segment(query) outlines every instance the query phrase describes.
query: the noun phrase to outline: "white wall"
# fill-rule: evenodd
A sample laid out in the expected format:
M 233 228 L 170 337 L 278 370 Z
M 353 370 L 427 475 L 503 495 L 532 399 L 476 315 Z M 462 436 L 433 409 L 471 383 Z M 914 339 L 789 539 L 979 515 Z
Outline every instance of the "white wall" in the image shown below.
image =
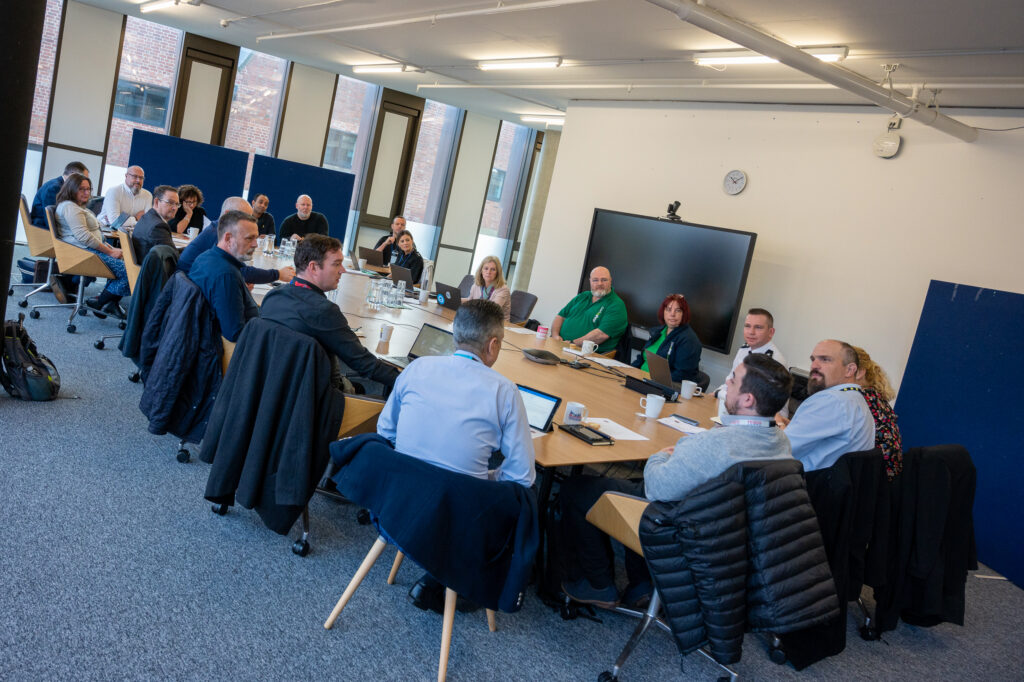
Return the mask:
M 1024 293 L 1024 229 L 1024 134 L 984 132 L 970 145 L 909 120 L 902 125 L 903 147 L 898 156 L 885 161 L 872 155 L 871 141 L 886 128 L 887 114 L 880 109 L 852 107 L 795 107 L 710 104 L 579 103 L 568 110 L 529 289 L 541 297 L 534 316 L 546 322 L 576 293 L 594 207 L 651 215 L 662 214 L 670 200 L 681 200 L 680 216 L 694 222 L 756 232 L 759 236 L 742 307 L 762 306 L 772 311 L 776 319 L 776 340 L 792 365 L 805 367 L 813 344 L 825 337 L 841 338 L 864 347 L 900 382 L 930 278 Z M 1024 112 L 946 111 L 969 124 L 995 129 L 1024 125 Z M 736 197 L 722 191 L 723 174 L 737 167 L 749 175 L 747 190 Z M 730 357 L 704 350 L 702 361 L 715 383 L 724 376 Z M 743 341 L 737 333 L 734 349 Z

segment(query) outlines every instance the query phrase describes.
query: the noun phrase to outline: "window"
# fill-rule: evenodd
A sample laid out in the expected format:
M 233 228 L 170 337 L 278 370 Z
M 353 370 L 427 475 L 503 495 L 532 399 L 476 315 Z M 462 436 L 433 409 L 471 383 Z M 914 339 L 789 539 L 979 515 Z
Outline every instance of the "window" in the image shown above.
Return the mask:
M 486 195 L 486 201 L 500 202 L 506 173 L 506 171 L 492 168 L 491 175 Z
M 166 124 L 170 95 L 170 89 L 165 87 L 122 80 L 118 80 L 114 108 L 114 116 L 127 120 L 143 123 L 163 128 Z
M 420 124 L 416 148 L 403 213 L 407 220 L 432 225 L 437 225 L 439 211 L 446 188 L 446 183 L 450 181 L 449 169 L 463 112 L 459 108 L 432 101 L 426 100 Z
M 52 88 L 57 45 L 63 4 L 63 0 L 47 0 L 42 37 L 40 48 L 29 138 L 29 145 L 41 146 L 43 144 Z
M 287 60 L 241 47 L 240 52 L 224 146 L 233 149 L 266 155 L 273 155 L 288 64 Z
M 113 112 L 107 146 L 102 192 L 122 182 L 129 158 L 133 131 L 139 129 L 160 133 L 168 133 L 172 102 L 180 61 L 180 46 L 184 34 L 180 30 L 133 17 L 127 16 Z
M 358 136 L 355 134 L 333 128 L 329 130 L 323 166 L 343 170 L 350 170 L 352 167 L 356 141 Z

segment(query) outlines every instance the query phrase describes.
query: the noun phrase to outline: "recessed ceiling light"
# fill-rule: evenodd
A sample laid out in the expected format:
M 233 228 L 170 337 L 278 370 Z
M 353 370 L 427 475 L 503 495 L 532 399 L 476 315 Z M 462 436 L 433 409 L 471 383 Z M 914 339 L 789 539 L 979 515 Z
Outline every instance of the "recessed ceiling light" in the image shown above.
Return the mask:
M 560 126 L 564 125 L 565 116 L 550 116 L 528 115 L 520 116 L 522 122 L 533 123 L 543 123 L 549 126 Z
M 178 0 L 152 0 L 154 1 L 142 4 L 139 8 L 141 13 L 146 13 L 157 10 L 168 8 L 178 4 Z
M 728 51 L 698 53 L 694 58 L 695 64 L 703 66 L 751 64 L 762 64 L 777 63 L 778 60 L 747 50 L 734 50 Z M 822 61 L 829 62 L 835 62 L 846 58 L 848 51 L 848 47 L 826 47 L 822 48 L 798 48 Z
M 546 57 L 542 58 L 508 59 L 478 61 L 478 68 L 482 70 L 502 70 L 525 69 L 555 68 L 560 66 L 562 62 L 561 57 Z

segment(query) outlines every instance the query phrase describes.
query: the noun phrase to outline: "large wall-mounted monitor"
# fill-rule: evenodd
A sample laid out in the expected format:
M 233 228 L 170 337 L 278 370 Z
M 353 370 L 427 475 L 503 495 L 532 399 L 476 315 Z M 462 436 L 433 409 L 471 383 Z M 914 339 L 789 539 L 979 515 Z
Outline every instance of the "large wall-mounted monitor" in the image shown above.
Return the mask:
M 668 293 L 682 293 L 687 300 L 691 311 L 691 325 L 705 348 L 728 354 L 731 348 L 732 337 L 741 312 L 740 307 L 756 240 L 756 233 L 682 222 L 678 222 L 602 209 L 595 209 L 579 290 L 589 289 L 589 273 L 596 266 L 608 266 L 612 275 L 614 289 L 626 304 L 630 322 L 650 327 L 658 324 L 657 310 Z

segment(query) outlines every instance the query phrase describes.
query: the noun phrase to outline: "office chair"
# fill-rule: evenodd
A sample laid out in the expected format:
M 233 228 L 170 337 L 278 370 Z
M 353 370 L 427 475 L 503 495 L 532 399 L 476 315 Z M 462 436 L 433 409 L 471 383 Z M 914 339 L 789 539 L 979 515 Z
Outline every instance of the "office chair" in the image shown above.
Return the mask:
M 76 302 L 73 306 L 67 325 L 67 333 L 73 333 L 77 330 L 73 319 L 79 315 L 87 315 L 84 292 L 87 277 L 114 279 L 114 275 L 97 255 L 84 248 L 59 239 L 56 228 L 56 220 L 53 206 L 46 206 L 45 211 L 57 263 L 63 275 L 79 275 L 79 282 Z M 29 316 L 36 320 L 40 315 L 38 310 L 44 307 L 58 307 L 51 305 L 33 305 Z
M 468 298 L 471 292 L 471 288 L 474 283 L 474 275 L 468 274 L 464 276 L 459 285 L 460 293 L 463 298 Z
M 30 255 L 35 258 L 46 258 L 48 262 L 46 281 L 40 284 L 34 283 L 16 283 L 9 286 L 8 295 L 13 296 L 17 287 L 28 287 L 33 289 L 18 302 L 19 307 L 24 308 L 28 306 L 28 299 L 35 294 L 43 292 L 49 288 L 54 278 L 55 253 L 51 236 L 48 231 L 31 223 L 28 203 L 24 195 L 20 195 L 19 209 L 27 240 Z M 73 307 L 74 304 L 63 304 L 58 303 L 37 306 L 38 308 L 57 307 Z
M 122 230 L 118 230 L 117 233 L 121 248 L 131 295 L 134 295 L 136 283 L 138 279 L 140 271 L 140 265 L 136 258 L 136 253 L 133 240 L 129 234 Z M 103 350 L 107 339 L 121 338 L 123 333 L 115 334 L 103 335 L 94 343 L 94 347 L 99 350 Z M 127 326 L 127 322 L 122 320 L 118 326 L 123 331 Z
M 524 326 L 526 322 L 529 318 L 538 300 L 537 296 L 525 291 L 516 290 L 511 292 L 510 305 L 510 322 L 519 326 Z

